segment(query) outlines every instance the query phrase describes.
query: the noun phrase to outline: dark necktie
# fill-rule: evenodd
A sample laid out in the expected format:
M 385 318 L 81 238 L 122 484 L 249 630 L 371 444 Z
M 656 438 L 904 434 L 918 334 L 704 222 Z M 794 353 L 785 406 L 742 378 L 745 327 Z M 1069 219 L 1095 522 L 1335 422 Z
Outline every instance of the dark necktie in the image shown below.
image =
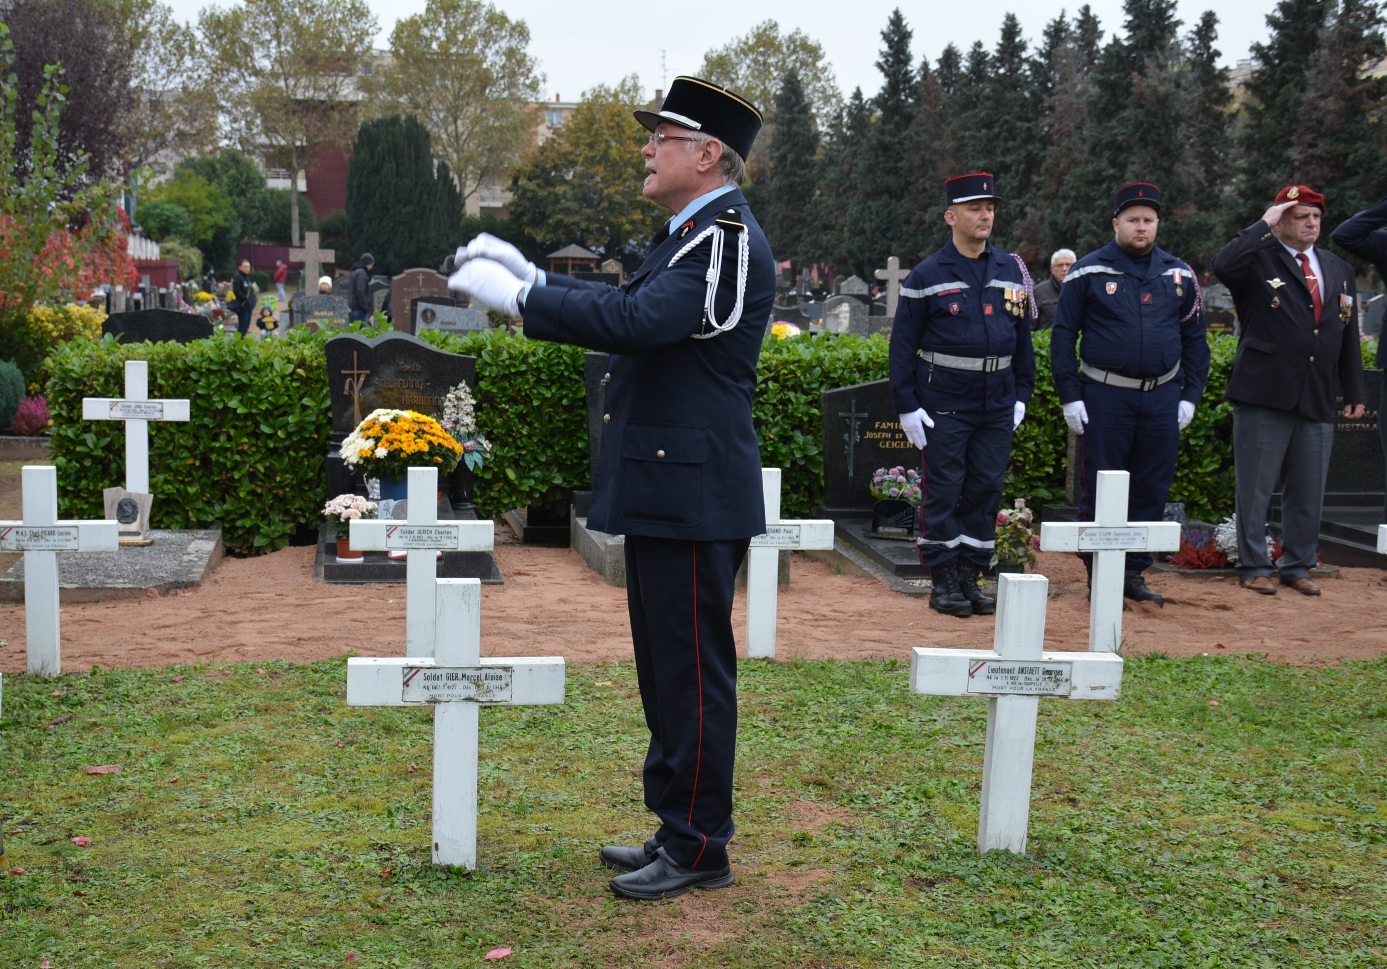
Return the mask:
M 1297 255 L 1298 260 L 1312 299 L 1315 321 L 1317 326 L 1321 316 L 1323 307 L 1319 282 L 1313 271 L 1307 254 L 1302 252 Z

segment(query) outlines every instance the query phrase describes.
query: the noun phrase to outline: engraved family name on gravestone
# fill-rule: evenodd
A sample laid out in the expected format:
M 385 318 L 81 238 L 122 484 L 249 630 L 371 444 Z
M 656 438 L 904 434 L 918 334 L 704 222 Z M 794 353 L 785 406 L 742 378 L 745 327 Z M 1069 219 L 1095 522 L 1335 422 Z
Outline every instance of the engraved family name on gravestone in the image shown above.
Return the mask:
M 451 388 L 465 381 L 470 388 L 475 388 L 475 358 L 440 350 L 408 334 L 395 332 L 371 339 L 355 334 L 342 334 L 329 341 L 325 350 L 332 400 L 333 431 L 348 433 L 372 410 L 382 408 L 413 410 L 435 418 L 440 418 L 443 398 Z
M 871 508 L 875 500 L 870 494 L 869 485 L 875 469 L 900 465 L 918 467 L 920 452 L 906 439 L 891 401 L 887 379 L 822 392 L 821 398 L 825 470 L 825 507 L 834 509 Z
M 455 301 L 449 299 L 446 304 L 439 297 L 426 297 L 415 301 L 413 311 L 414 331 L 432 330 L 461 333 L 491 329 L 487 314 L 478 308 L 457 306 Z
M 293 322 L 295 326 L 310 326 L 320 329 L 347 324 L 351 316 L 347 299 L 343 296 L 324 294 L 297 294 L 292 305 Z

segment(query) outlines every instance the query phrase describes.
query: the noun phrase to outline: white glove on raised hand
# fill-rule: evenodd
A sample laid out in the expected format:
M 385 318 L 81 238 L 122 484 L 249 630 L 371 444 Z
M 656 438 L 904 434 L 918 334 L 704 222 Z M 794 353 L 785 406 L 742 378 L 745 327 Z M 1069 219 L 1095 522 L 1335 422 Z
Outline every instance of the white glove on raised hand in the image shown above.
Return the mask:
M 899 415 L 900 423 L 908 440 L 919 449 L 923 449 L 927 442 L 925 431 L 925 427 L 934 428 L 934 422 L 923 408 L 913 412 Z
M 1083 401 L 1082 400 L 1063 405 L 1063 413 L 1066 424 L 1073 433 L 1081 436 L 1084 432 L 1083 424 L 1088 423 L 1089 418 Z
M 1026 405 L 1018 400 L 1014 405 L 1013 430 L 1015 430 L 1023 420 L 1026 412 Z
M 460 266 L 473 259 L 488 259 L 500 264 L 518 279 L 527 284 L 534 285 L 539 281 L 537 267 L 526 259 L 516 247 L 493 235 L 483 232 L 470 241 L 466 247 L 459 248 L 455 256 L 455 263 Z
M 1180 400 L 1178 407 L 1178 429 L 1183 430 L 1191 423 L 1197 406 L 1191 402 Z
M 449 279 L 449 289 L 465 293 L 491 308 L 507 313 L 511 316 L 519 316 L 518 297 L 525 285 L 500 263 L 484 258 L 477 258 L 466 261 Z

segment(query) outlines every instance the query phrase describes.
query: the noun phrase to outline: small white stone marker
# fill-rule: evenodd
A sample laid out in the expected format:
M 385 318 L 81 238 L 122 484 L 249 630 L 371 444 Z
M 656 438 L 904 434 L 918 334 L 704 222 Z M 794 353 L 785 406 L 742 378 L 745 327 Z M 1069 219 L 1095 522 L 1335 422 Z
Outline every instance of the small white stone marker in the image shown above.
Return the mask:
M 911 692 L 932 695 L 980 695 L 989 697 L 978 841 L 978 853 L 998 849 L 1024 854 L 1026 846 L 1038 704 L 1041 695 L 1082 700 L 1117 700 L 1124 662 L 1116 653 L 1043 652 L 1048 579 L 1041 574 L 1000 574 L 993 650 L 915 648 L 911 659 Z
M 111 520 L 57 520 L 57 474 L 54 466 L 31 466 L 22 468 L 22 495 L 23 521 L 0 521 L 0 552 L 21 552 L 25 554 L 24 567 L 27 666 L 28 672 L 41 676 L 58 676 L 61 672 L 59 601 L 59 578 L 56 552 L 60 550 L 93 551 L 116 551 L 118 547 L 118 522 Z
M 148 400 L 148 362 L 128 359 L 125 363 L 125 397 L 120 399 L 110 398 L 83 398 L 83 420 L 120 420 L 125 422 L 126 444 L 126 491 L 149 494 L 148 421 L 176 421 L 185 422 L 190 420 L 190 405 L 187 399 Z
M 832 520 L 784 520 L 780 519 L 781 468 L 762 468 L 763 490 L 767 531 L 751 539 L 747 560 L 747 657 L 775 659 L 778 595 L 778 563 L 780 550 L 831 550 L 834 546 L 834 524 Z
M 1070 523 L 1045 522 L 1041 527 L 1041 551 L 1093 552 L 1091 592 L 1089 646 L 1090 651 L 1118 652 L 1122 642 L 1123 585 L 1126 552 L 1178 551 L 1182 529 L 1178 522 L 1127 522 L 1130 473 L 1125 471 L 1098 471 L 1096 488 L 1095 521 Z
M 1378 536 L 1377 549 L 1379 553 L 1387 554 L 1387 524 L 1380 524 L 1378 530 Z
M 348 658 L 347 704 L 351 706 L 434 706 L 433 795 L 433 863 L 476 869 L 479 705 L 528 705 L 563 704 L 565 691 L 565 662 L 562 657 L 480 658 L 481 587 L 478 578 L 438 580 L 436 628 L 439 634 L 434 658 Z
M 491 520 L 438 522 L 437 513 L 438 468 L 415 467 L 408 470 L 407 520 L 352 520 L 349 524 L 349 547 L 359 551 L 386 551 L 407 550 L 406 578 L 407 588 L 406 655 L 412 657 L 432 657 L 436 638 L 435 628 L 437 560 L 439 551 L 491 551 L 494 546 L 494 524 Z

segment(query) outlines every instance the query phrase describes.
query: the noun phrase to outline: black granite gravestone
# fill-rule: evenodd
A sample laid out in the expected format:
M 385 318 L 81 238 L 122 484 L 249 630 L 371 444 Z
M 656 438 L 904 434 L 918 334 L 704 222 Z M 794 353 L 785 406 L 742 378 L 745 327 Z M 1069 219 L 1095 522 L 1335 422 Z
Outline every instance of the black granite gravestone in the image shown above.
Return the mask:
M 413 313 L 414 319 L 414 329 L 416 333 L 428 330 L 450 333 L 463 333 L 492 330 L 492 326 L 486 312 L 476 307 L 467 307 L 432 302 L 433 297 L 415 301 Z
M 349 302 L 343 297 L 326 294 L 296 294 L 292 307 L 293 322 L 295 326 L 311 326 L 315 328 L 326 328 L 346 324 L 350 318 Z
M 213 325 L 209 318 L 200 315 L 156 308 L 118 313 L 109 316 L 102 324 L 102 334 L 114 334 L 120 343 L 156 342 L 169 342 L 188 343 L 198 339 L 208 338 L 213 335 Z
M 1373 495 L 1380 509 L 1386 483 L 1384 479 L 1384 460 L 1380 428 L 1382 396 L 1381 371 L 1369 370 L 1364 373 L 1367 395 L 1366 410 L 1362 419 L 1350 420 L 1342 416 L 1343 400 L 1336 381 L 1336 409 L 1339 413 L 1335 426 L 1333 447 L 1326 484 L 1326 504 L 1336 504 L 1335 495 Z

